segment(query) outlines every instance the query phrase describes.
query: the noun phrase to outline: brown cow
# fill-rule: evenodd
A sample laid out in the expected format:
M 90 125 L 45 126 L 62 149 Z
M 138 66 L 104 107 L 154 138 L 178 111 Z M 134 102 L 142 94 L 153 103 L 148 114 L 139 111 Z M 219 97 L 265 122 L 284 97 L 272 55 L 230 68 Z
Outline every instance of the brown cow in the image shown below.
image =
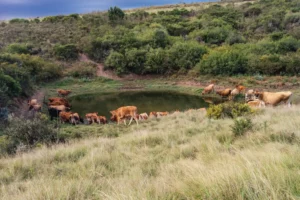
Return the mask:
M 70 110 L 70 108 L 63 105 L 54 106 L 50 105 L 48 108 L 52 109 L 56 109 L 58 111 L 66 111 Z
M 100 123 L 107 124 L 107 120 L 105 116 L 98 116 L 98 121 L 99 119 Z
M 228 97 L 231 93 L 231 89 L 227 88 L 227 89 L 215 92 L 217 93 L 217 94 L 223 97 Z
M 116 118 L 117 124 L 118 122 L 118 125 L 121 120 L 126 118 L 126 117 L 130 117 L 131 118 L 129 124 L 130 125 L 133 119 L 135 120 L 138 125 L 138 120 L 136 116 L 137 112 L 137 107 L 135 106 L 124 106 L 122 107 L 121 107 L 116 110 L 110 111 L 111 115 L 112 113 L 112 117 L 115 116 Z M 124 119 L 124 124 L 126 125 L 126 121 Z
M 240 93 L 245 92 L 246 88 L 244 86 L 240 85 L 236 85 L 236 87 L 235 87 L 239 92 Z
M 292 96 L 292 92 L 291 91 L 277 92 L 261 92 L 255 91 L 255 96 L 259 98 L 261 100 L 266 104 L 271 104 L 269 105 L 275 106 L 282 102 L 284 102 L 289 107 L 291 106 L 290 101 Z
M 59 95 L 60 95 L 64 97 L 69 95 L 71 92 L 72 91 L 68 90 L 59 89 L 57 90 L 58 94 Z
M 83 119 L 82 121 L 81 119 L 78 113 L 72 113 L 70 117 L 70 123 L 74 125 L 81 123 L 80 122 L 81 120 L 83 123 Z
M 98 112 L 93 112 L 95 113 L 88 113 L 85 115 L 88 122 L 90 124 L 95 123 L 93 122 L 100 124 L 100 122 L 98 116 Z
M 202 95 L 205 94 L 211 94 L 209 93 L 214 92 L 214 84 L 211 84 L 204 88 L 203 92 L 202 90 Z
M 153 111 L 149 113 L 149 118 L 156 118 L 157 116 L 157 112 L 155 112 Z
M 62 111 L 59 113 L 59 118 L 62 124 L 63 123 L 70 122 L 71 116 L 72 116 L 72 112 L 68 112 Z
M 49 101 L 48 105 L 65 105 L 67 107 L 71 107 L 70 103 L 65 99 L 64 98 L 56 97 L 51 97 L 53 98 L 49 98 L 50 103 Z

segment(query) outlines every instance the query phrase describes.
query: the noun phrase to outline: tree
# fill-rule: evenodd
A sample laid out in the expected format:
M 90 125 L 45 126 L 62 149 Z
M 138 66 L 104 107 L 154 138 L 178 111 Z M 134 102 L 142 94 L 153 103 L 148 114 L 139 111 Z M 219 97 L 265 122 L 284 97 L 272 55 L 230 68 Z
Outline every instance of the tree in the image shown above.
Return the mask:
M 112 21 L 120 20 L 124 19 L 125 15 L 125 13 L 119 8 L 115 6 L 116 7 L 110 7 L 110 9 L 108 11 L 109 20 Z

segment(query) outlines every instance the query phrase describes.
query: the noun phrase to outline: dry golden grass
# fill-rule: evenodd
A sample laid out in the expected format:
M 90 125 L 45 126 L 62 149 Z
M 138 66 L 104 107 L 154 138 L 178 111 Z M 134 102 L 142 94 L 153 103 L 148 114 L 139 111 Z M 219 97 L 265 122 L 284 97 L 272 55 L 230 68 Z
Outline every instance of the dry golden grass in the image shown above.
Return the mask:
M 0 181 L 1 185 L 0 194 L 0 199 L 109 199 L 272 199 L 298 199 L 300 194 L 300 108 L 295 106 L 291 108 L 282 107 L 274 108 L 268 108 L 261 114 L 252 117 L 253 128 L 244 135 L 236 138 L 230 129 L 234 121 L 230 119 L 209 120 L 200 111 L 194 111 L 176 114 L 162 118 L 145 121 L 127 128 L 110 125 L 106 128 L 100 130 L 96 124 L 88 128 L 80 127 L 81 131 L 108 131 L 125 132 L 116 138 L 108 138 L 103 136 L 79 141 L 74 141 L 67 145 L 60 145 L 50 148 L 42 148 L 30 153 L 21 154 L 14 157 L 0 159 Z M 76 128 L 68 127 L 69 131 Z

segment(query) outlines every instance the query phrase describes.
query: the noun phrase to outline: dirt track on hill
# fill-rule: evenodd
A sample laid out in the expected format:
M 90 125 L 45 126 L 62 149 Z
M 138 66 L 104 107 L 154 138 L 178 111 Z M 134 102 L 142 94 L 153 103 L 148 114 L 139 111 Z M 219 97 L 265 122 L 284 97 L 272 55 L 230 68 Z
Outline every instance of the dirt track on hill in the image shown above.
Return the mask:
M 89 62 L 93 63 L 97 65 L 97 74 L 95 74 L 99 77 L 104 77 L 109 79 L 118 80 L 136 80 L 151 79 L 156 77 L 158 76 L 152 75 L 139 75 L 133 74 L 131 73 L 126 75 L 120 76 L 116 75 L 112 70 L 104 70 L 104 68 L 105 68 L 103 63 L 99 63 L 95 62 L 88 58 L 88 56 L 84 54 L 80 54 L 79 59 L 82 62 Z

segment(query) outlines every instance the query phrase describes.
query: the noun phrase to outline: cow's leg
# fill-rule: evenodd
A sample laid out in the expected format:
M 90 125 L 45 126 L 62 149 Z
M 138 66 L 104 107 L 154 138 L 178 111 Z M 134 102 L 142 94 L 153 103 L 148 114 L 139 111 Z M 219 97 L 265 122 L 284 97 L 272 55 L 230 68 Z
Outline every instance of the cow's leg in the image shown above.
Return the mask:
M 134 118 L 136 117 L 131 116 L 131 117 L 130 121 L 128 125 L 130 125 L 133 119 Z
M 138 119 L 136 117 L 134 118 L 138 126 Z

